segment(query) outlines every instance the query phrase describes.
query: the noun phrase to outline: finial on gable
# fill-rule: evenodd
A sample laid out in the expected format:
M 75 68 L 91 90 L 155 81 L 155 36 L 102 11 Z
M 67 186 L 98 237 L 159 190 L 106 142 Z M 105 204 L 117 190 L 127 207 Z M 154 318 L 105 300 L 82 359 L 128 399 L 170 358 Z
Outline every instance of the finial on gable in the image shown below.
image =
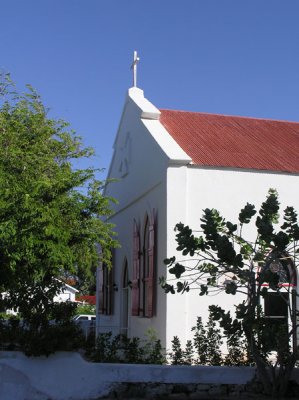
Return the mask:
M 137 55 L 137 51 L 134 51 L 134 55 L 133 62 L 131 66 L 131 68 L 133 71 L 133 87 L 137 87 L 137 63 L 138 63 L 140 59 Z

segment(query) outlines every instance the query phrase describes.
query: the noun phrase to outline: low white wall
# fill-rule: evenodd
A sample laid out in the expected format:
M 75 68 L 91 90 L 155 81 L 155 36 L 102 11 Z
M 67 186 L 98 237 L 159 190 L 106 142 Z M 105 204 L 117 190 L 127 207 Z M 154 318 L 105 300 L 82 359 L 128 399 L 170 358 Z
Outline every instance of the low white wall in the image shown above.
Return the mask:
M 114 364 L 103 364 L 86 362 L 78 353 L 62 352 L 46 357 L 29 358 L 19 352 L 0 352 L 0 400 L 49 400 L 85 400 L 98 399 L 103 396 L 108 395 L 115 385 L 121 383 L 144 383 L 207 384 L 245 384 L 253 378 L 255 369 L 248 367 L 169 366 Z

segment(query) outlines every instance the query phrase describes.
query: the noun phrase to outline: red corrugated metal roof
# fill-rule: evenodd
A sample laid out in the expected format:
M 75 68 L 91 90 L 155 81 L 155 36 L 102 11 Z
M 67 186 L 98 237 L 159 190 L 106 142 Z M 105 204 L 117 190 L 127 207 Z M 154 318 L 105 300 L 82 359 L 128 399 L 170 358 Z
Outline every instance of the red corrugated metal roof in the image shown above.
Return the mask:
M 96 305 L 96 296 L 94 295 L 80 295 L 82 296 L 77 296 L 76 299 L 78 301 L 89 303 L 91 305 Z
M 299 173 L 299 123 L 295 122 L 281 121 L 243 117 L 191 112 L 168 110 L 161 110 L 160 121 L 169 133 L 186 153 L 191 157 L 194 164 L 204 166 L 226 167 Z

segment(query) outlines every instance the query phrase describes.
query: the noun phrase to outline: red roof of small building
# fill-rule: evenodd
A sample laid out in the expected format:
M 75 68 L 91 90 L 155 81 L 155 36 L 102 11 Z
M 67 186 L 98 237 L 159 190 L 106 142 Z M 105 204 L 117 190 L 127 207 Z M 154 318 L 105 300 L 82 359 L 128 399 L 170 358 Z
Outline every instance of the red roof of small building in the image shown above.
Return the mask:
M 91 305 L 96 305 L 96 296 L 94 295 L 80 295 L 82 296 L 77 296 L 76 299 L 78 301 L 85 302 Z
M 192 160 L 195 165 L 203 166 L 224 167 L 276 171 L 295 173 L 299 173 L 299 123 L 295 122 L 281 121 L 244 117 L 169 110 L 161 110 L 160 121 L 169 133 Z

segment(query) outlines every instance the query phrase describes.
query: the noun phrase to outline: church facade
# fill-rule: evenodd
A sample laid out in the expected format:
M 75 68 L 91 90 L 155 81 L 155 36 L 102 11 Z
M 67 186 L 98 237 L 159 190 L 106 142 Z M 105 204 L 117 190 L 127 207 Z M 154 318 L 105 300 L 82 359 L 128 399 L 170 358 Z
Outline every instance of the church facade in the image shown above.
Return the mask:
M 115 250 L 113 257 L 113 269 L 109 271 L 101 267 L 98 272 L 97 300 L 97 332 L 123 333 L 132 336 L 143 337 L 149 328 L 154 328 L 165 347 L 169 349 L 174 335 L 178 335 L 183 344 L 191 337 L 191 328 L 195 325 L 197 316 L 207 318 L 208 305 L 217 304 L 231 308 L 237 302 L 234 296 L 224 295 L 220 298 L 207 296 L 199 297 L 196 291 L 182 295 L 165 294 L 158 282 L 161 276 L 169 277 L 163 260 L 175 255 L 179 260 L 182 256 L 176 250 L 174 226 L 180 221 L 199 231 L 202 209 L 215 207 L 227 220 L 237 221 L 239 211 L 248 202 L 258 207 L 266 197 L 269 188 L 274 188 L 278 191 L 282 207 L 292 205 L 299 211 L 299 123 L 169 110 L 160 110 L 144 97 L 143 91 L 133 86 L 128 92 L 114 144 L 114 151 L 108 175 L 117 181 L 107 185 L 105 195 L 114 197 L 119 201 L 114 210 L 114 214 L 110 220 L 114 224 L 121 247 Z M 254 227 L 244 234 L 253 238 Z

